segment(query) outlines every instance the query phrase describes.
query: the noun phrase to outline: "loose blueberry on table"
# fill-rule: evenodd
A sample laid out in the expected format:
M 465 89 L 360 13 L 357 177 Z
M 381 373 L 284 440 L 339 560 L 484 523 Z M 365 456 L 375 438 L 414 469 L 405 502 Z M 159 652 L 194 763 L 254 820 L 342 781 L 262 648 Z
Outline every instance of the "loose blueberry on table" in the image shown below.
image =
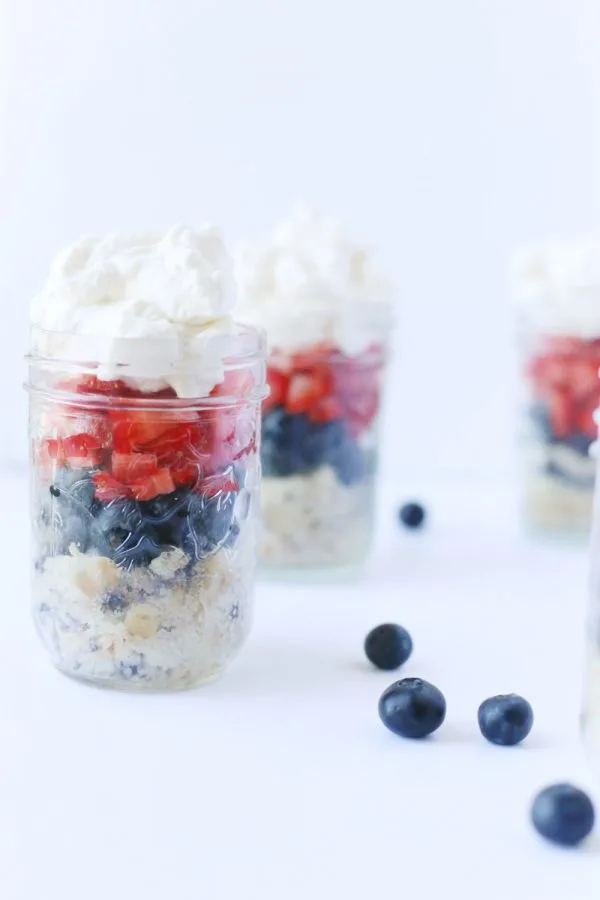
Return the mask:
M 414 502 L 403 504 L 399 511 L 399 518 L 401 523 L 408 529 L 418 529 L 423 525 L 426 517 L 426 513 L 424 508 L 421 504 Z
M 492 696 L 481 703 L 478 712 L 478 722 L 482 735 L 489 741 L 500 746 L 512 746 L 518 744 L 526 738 L 532 729 L 534 719 L 532 707 L 527 700 L 516 694 Z
M 391 684 L 381 696 L 379 703 L 379 715 L 384 725 L 397 735 L 409 738 L 424 738 L 438 729 L 445 719 L 446 711 L 446 700 L 439 689 L 427 681 L 417 678 L 407 678 Z
M 586 793 L 571 784 L 564 783 L 552 785 L 544 789 L 535 797 L 531 811 L 531 818 L 535 828 L 541 836 L 556 844 L 567 847 L 574 847 L 581 843 L 592 831 L 595 819 L 594 806 Z
M 364 647 L 366 656 L 373 665 L 382 670 L 393 670 L 398 668 L 406 662 L 412 653 L 413 647 L 412 639 L 408 631 L 401 626 L 391 623 L 386 623 L 373 628 L 366 637 Z

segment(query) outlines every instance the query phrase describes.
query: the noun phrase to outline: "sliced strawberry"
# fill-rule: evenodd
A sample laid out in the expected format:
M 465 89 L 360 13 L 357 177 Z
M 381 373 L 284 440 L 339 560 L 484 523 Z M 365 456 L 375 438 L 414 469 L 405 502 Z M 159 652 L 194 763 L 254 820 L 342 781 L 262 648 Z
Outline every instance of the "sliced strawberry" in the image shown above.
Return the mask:
M 600 384 L 598 374 L 598 363 L 592 360 L 574 360 L 570 369 L 570 385 L 573 395 L 576 400 L 583 400 L 591 394 L 596 395 L 600 394 Z
M 159 467 L 157 455 L 150 453 L 136 453 L 126 454 L 114 451 L 111 457 L 111 463 L 112 473 L 117 480 L 126 484 L 135 481 L 142 479 L 157 472 Z
M 131 491 L 135 500 L 144 501 L 150 500 L 159 495 L 172 493 L 175 489 L 175 485 L 171 476 L 170 469 L 163 468 L 143 479 L 133 482 L 130 486 Z
M 171 476 L 176 487 L 178 487 L 195 484 L 198 480 L 201 469 L 197 463 L 186 461 L 184 458 L 175 462 L 170 467 Z
M 555 388 L 549 391 L 547 397 L 549 416 L 553 434 L 556 438 L 561 439 L 568 437 L 573 428 L 574 422 L 574 412 L 572 403 L 568 394 L 566 391 Z
M 596 440 L 598 433 L 598 427 L 595 421 L 594 416 L 595 409 L 591 407 L 579 409 L 575 414 L 575 421 L 576 429 L 584 434 L 591 439 Z
M 129 487 L 121 483 L 109 473 L 105 472 L 97 472 L 92 477 L 95 487 L 95 495 L 97 499 L 107 502 L 113 500 L 131 497 L 132 493 Z
M 44 455 L 51 460 L 55 461 L 60 465 L 64 465 L 65 461 L 64 447 L 62 439 L 52 438 L 48 438 L 41 442 L 44 449 Z
M 343 412 L 342 406 L 338 399 L 332 396 L 321 398 L 310 411 L 310 417 L 314 422 L 323 423 L 337 419 L 341 417 Z
M 290 380 L 286 401 L 286 409 L 290 414 L 307 413 L 320 400 L 327 394 L 327 386 L 323 378 L 312 374 L 294 373 Z
M 66 462 L 72 469 L 81 468 L 92 468 L 98 466 L 102 459 L 102 447 L 98 439 L 92 435 L 81 433 L 62 438 L 62 451 Z
M 277 406 L 285 406 L 290 378 L 288 374 L 276 368 L 268 367 L 267 377 L 270 393 L 263 403 L 263 411 Z
M 78 393 L 87 394 L 97 394 L 109 397 L 127 397 L 131 396 L 131 391 L 123 381 L 119 380 L 101 380 L 97 376 L 92 374 L 78 378 L 72 388 Z

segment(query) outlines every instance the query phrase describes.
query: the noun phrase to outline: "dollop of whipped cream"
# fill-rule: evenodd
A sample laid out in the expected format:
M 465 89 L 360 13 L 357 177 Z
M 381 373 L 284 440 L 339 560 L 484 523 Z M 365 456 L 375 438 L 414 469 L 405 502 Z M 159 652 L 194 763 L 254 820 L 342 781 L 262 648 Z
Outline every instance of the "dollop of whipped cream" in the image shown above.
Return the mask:
M 585 238 L 568 241 L 557 241 L 523 250 L 513 256 L 511 271 L 515 301 L 525 320 L 540 330 L 550 334 L 562 334 L 586 339 L 600 337 L 600 235 L 592 235 Z
M 101 238 L 84 237 L 60 252 L 53 262 L 46 283 L 31 303 L 31 324 L 45 332 L 37 334 L 38 351 L 51 358 L 97 363 L 100 378 L 121 378 L 146 392 L 170 386 L 182 397 L 203 397 L 224 378 L 223 359 L 228 349 L 233 328 L 232 310 L 236 301 L 233 261 L 226 250 L 218 230 L 210 225 L 195 229 L 178 225 L 165 234 L 111 235 Z
M 309 346 L 324 339 L 333 341 L 348 353 L 358 352 L 374 341 L 382 341 L 391 324 L 391 285 L 374 270 L 368 250 L 351 239 L 336 221 L 323 217 L 306 207 L 299 207 L 289 218 L 278 226 L 270 237 L 263 242 L 242 246 L 236 255 L 236 273 L 240 292 L 239 319 L 267 330 L 270 346 L 285 350 Z

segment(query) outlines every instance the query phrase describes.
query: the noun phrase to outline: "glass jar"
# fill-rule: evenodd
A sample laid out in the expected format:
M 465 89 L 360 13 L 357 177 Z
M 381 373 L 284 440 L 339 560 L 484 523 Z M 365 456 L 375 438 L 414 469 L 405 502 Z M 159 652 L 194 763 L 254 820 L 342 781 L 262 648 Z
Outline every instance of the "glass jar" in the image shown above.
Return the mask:
M 594 460 L 590 456 L 590 448 L 597 435 L 594 413 L 600 402 L 598 371 L 600 364 L 600 339 L 541 333 L 529 330 L 524 334 L 522 422 L 520 441 L 522 480 L 522 505 L 525 522 L 536 531 L 588 536 L 591 519 L 595 472 Z
M 263 403 L 262 459 L 262 523 L 259 551 L 262 566 L 281 573 L 306 575 L 309 570 L 339 573 L 359 567 L 367 557 L 372 541 L 374 523 L 378 427 L 387 340 L 371 309 L 348 309 L 349 325 L 363 337 L 363 347 L 356 352 L 347 350 L 348 342 L 330 338 L 325 327 L 321 340 L 288 350 L 276 346 L 269 354 L 266 371 L 271 394 Z M 389 327 L 389 314 L 386 308 L 384 317 Z M 289 330 L 295 332 L 292 320 Z
M 33 615 L 37 630 L 56 667 L 68 675 L 101 685 L 136 690 L 173 690 L 216 679 L 237 654 L 248 633 L 251 622 L 259 468 L 260 403 L 265 395 L 264 337 L 257 331 L 241 328 L 227 338 L 223 380 L 207 396 L 180 399 L 172 389 L 145 384 L 143 388 L 126 376 L 107 378 L 82 347 L 80 354 L 59 361 L 45 356 L 49 333 L 34 331 L 29 361 L 31 500 L 33 540 Z M 143 350 L 151 359 L 152 348 L 144 341 Z

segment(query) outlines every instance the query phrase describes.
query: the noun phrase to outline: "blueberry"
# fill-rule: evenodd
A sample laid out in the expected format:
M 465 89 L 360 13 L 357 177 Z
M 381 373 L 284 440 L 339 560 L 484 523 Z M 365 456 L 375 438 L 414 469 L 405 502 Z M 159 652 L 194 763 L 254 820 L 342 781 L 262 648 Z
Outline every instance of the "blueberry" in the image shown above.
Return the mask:
M 113 559 L 118 566 L 129 569 L 133 567 L 147 565 L 160 554 L 160 537 L 153 525 L 144 518 L 139 504 L 131 500 L 114 500 L 101 507 L 97 514 L 93 534 L 96 541 L 96 551 Z
M 554 440 L 554 436 L 551 421 L 547 407 L 542 403 L 536 403 L 530 409 L 529 414 L 541 440 L 546 443 L 552 443 Z
M 575 846 L 588 836 L 594 826 L 595 814 L 593 805 L 587 794 L 572 785 L 564 783 L 552 785 L 539 792 L 535 798 L 531 810 L 531 818 L 534 826 L 538 833 L 553 843 L 569 847 Z
M 532 708 L 528 701 L 516 694 L 494 696 L 483 701 L 478 710 L 478 722 L 482 735 L 489 741 L 495 744 L 506 746 L 515 745 L 525 739 L 532 729 L 534 716 Z
M 140 504 L 144 531 L 164 545 L 181 546 L 182 534 L 182 523 L 187 514 L 188 493 L 180 490 L 167 495 L 160 495 L 149 501 Z
M 367 470 L 365 457 L 360 446 L 351 436 L 344 432 L 344 436 L 337 448 L 331 455 L 330 461 L 341 483 L 346 486 L 352 486 L 361 482 L 365 477 Z
M 325 423 L 312 423 L 306 435 L 303 450 L 303 457 L 306 466 L 313 470 L 325 464 L 333 464 L 338 458 L 345 442 L 346 434 L 341 420 L 333 420 Z
M 72 508 L 67 504 L 58 502 L 52 512 L 52 533 L 54 540 L 54 551 L 59 554 L 66 554 L 73 543 L 81 553 L 85 553 L 90 547 L 90 525 L 88 514 L 83 514 Z
M 291 415 L 286 413 L 282 407 L 276 407 L 268 412 L 263 418 L 261 446 L 261 461 L 264 474 L 269 477 L 284 477 L 310 471 L 310 465 L 304 459 L 306 439 L 312 425 L 304 414 Z
M 404 526 L 411 529 L 416 529 L 421 527 L 425 521 L 426 513 L 424 507 L 420 504 L 413 501 L 402 506 L 399 512 L 399 519 Z
M 68 500 L 79 507 L 91 512 L 96 504 L 95 497 L 95 487 L 92 477 L 96 470 L 84 469 L 71 470 L 71 469 L 64 468 L 59 471 L 57 482 L 57 486 L 62 497 Z
M 181 548 L 189 555 L 196 559 L 201 559 L 209 556 L 222 546 L 228 539 L 233 522 L 236 494 L 232 491 L 223 491 L 211 496 L 196 494 L 191 494 L 187 506 L 187 518 L 182 519 L 181 530 Z
M 411 637 L 407 630 L 397 624 L 383 624 L 372 629 L 366 637 L 364 647 L 366 656 L 373 665 L 382 670 L 393 670 L 398 668 L 406 662 L 412 653 L 413 645 Z
M 128 604 L 126 600 L 121 595 L 114 592 L 109 592 L 104 598 L 102 606 L 105 610 L 114 613 L 118 613 L 123 611 L 127 608 Z
M 384 725 L 397 735 L 409 738 L 422 738 L 434 732 L 443 723 L 446 713 L 446 700 L 437 687 L 424 680 L 417 678 L 407 678 L 391 684 L 381 696 L 379 703 L 379 715 Z

